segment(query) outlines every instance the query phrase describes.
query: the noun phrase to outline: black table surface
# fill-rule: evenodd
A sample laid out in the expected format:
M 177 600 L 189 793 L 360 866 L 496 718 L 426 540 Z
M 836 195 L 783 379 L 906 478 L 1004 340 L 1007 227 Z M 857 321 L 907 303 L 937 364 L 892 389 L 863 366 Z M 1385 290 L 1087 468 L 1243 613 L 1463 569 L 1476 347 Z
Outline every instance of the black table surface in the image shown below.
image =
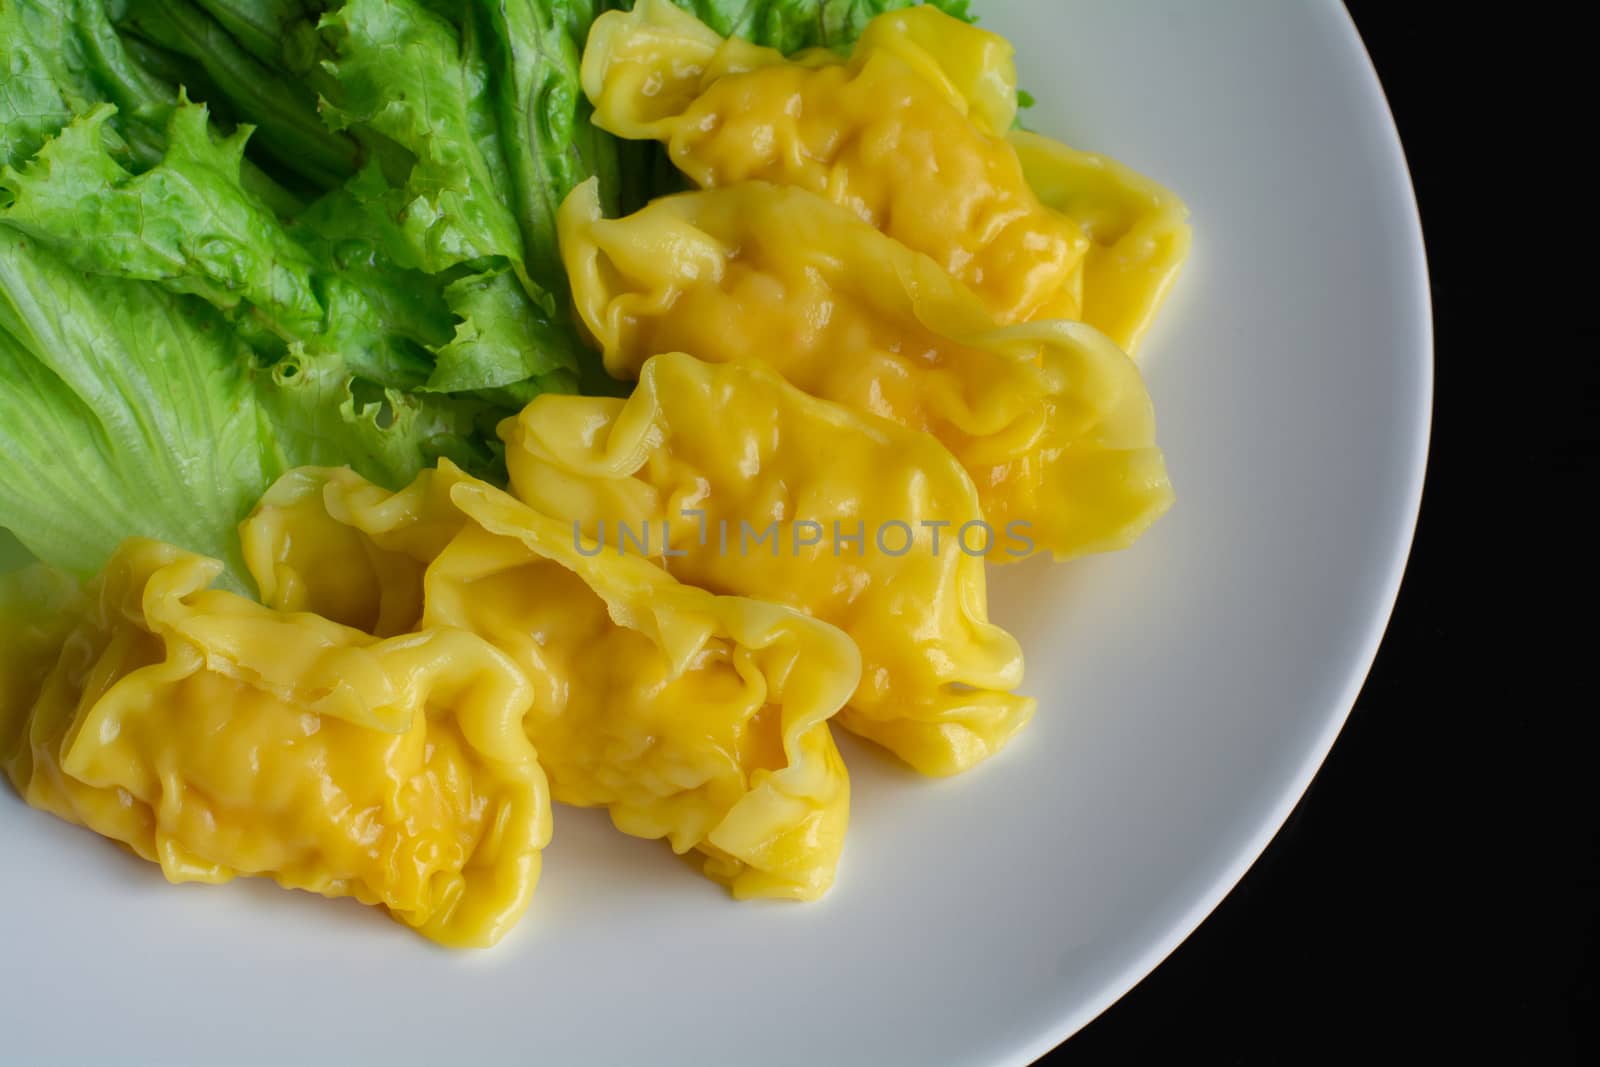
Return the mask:
M 1436 344 L 1435 414 L 1423 508 L 1411 560 L 1382 649 L 1346 727 L 1309 791 L 1260 860 L 1195 934 L 1134 990 L 1042 1063 L 1363 1063 L 1399 1049 L 1489 1053 L 1494 1063 L 1600 1063 L 1595 1037 L 1596 788 L 1573 722 L 1600 708 L 1592 689 L 1548 684 L 1566 656 L 1544 634 L 1561 630 L 1580 647 L 1594 644 L 1591 602 L 1593 534 L 1584 534 L 1574 505 L 1596 486 L 1597 329 L 1565 312 L 1594 304 L 1595 263 L 1577 247 L 1543 263 L 1535 247 L 1586 194 L 1539 178 L 1564 173 L 1531 129 L 1518 136 L 1519 120 L 1541 112 L 1584 114 L 1592 136 L 1594 92 L 1539 86 L 1522 97 L 1516 90 L 1553 69 L 1581 85 L 1593 57 L 1561 73 L 1559 24 L 1550 19 L 1483 19 L 1439 6 L 1380 0 L 1347 0 L 1390 101 L 1417 187 L 1433 286 Z M 1569 622 L 1533 601 L 1510 613 L 1499 605 L 1508 556 L 1517 582 L 1549 581 L 1569 601 Z M 1515 281 L 1529 274 L 1538 288 L 1563 275 L 1579 279 L 1572 299 L 1546 291 L 1522 305 Z M 1514 630 L 1537 645 L 1525 660 L 1510 651 Z M 1509 516 L 1512 531 L 1497 543 L 1479 533 Z M 1579 551 L 1566 555 L 1557 530 L 1578 528 Z M 1512 40 L 1517 26 L 1538 28 L 1539 41 Z M 1535 486 L 1546 480 L 1553 494 L 1541 508 Z

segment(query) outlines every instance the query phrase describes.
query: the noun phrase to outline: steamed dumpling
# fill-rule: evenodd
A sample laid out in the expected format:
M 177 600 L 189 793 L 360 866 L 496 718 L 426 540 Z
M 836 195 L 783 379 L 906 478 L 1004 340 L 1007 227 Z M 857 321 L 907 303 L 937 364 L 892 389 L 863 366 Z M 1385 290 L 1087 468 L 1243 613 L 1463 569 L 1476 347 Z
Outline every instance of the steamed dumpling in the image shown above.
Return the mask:
M 268 876 L 284 886 L 375 904 L 432 939 L 451 946 L 491 946 L 517 922 L 531 899 L 552 825 L 546 781 L 521 725 L 533 691 L 510 660 L 478 637 L 450 628 L 385 641 L 315 616 L 280 612 L 209 587 L 222 565 L 152 541 L 125 541 L 99 578 L 57 612 L 0 618 L 0 637 L 31 647 L 39 666 L 23 685 L 9 668 L 0 711 L 0 762 L 26 802 L 113 839 L 161 867 L 168 880 L 218 883 L 240 875 Z M 40 618 L 55 619 L 53 636 L 43 636 Z
M 1081 318 L 1101 330 L 1125 351 L 1135 353 L 1167 297 L 1189 253 L 1192 237 L 1185 205 L 1171 192 L 1106 156 L 1080 151 L 1034 133 L 1015 129 L 1008 137 L 1028 180 L 1043 202 L 1077 220 L 1090 241 L 1082 266 Z
M 1009 137 L 1018 109 L 1013 49 L 1004 39 L 924 5 L 883 13 L 869 23 L 848 59 L 817 51 L 792 57 L 718 34 L 666 0 L 642 0 L 629 11 L 608 13 L 595 22 L 584 56 L 583 81 L 600 126 L 622 137 L 663 141 L 674 164 L 702 189 L 756 180 L 802 188 L 833 202 L 939 264 L 975 291 L 1000 325 L 1059 317 L 1088 321 L 1130 353 L 1188 251 L 1183 205 L 1168 192 L 1112 163 L 1095 170 L 1039 164 L 1042 157 L 1083 155 L 1030 134 Z M 1109 198 L 1135 207 L 1146 230 L 1123 243 L 1129 228 L 1107 228 L 1102 207 Z M 1138 259 L 1142 269 L 1107 269 L 1111 259 Z
M 758 363 L 709 365 L 677 353 L 650 359 L 630 400 L 546 395 L 502 426 L 514 492 L 540 511 L 577 523 L 587 538 L 613 552 L 622 547 L 643 554 L 684 581 L 712 590 L 786 604 L 842 628 L 859 646 L 865 663 L 861 682 L 837 722 L 883 745 L 926 774 L 963 771 L 997 751 L 1031 716 L 1035 701 L 1009 692 L 1022 681 L 1023 657 L 1013 637 L 987 620 L 983 548 L 987 540 L 998 555 L 1006 535 L 986 528 L 970 478 L 934 438 L 807 396 Z
M 1171 491 L 1155 435 L 1153 408 L 1138 370 L 1129 357 L 1091 326 L 1061 320 L 996 329 L 978 299 L 933 263 L 832 205 L 799 189 L 749 182 L 666 198 L 624 219 L 603 219 L 593 183 L 575 189 L 560 211 L 560 235 L 578 309 L 614 377 L 636 378 L 650 356 L 680 351 L 712 363 L 759 360 L 810 395 L 935 436 L 972 477 L 985 519 L 999 531 L 1018 524 L 1034 547 L 1062 558 L 1126 547 L 1170 506 Z
M 299 596 L 347 618 L 383 618 L 386 603 L 422 604 L 422 627 L 469 630 L 504 651 L 526 676 L 535 692 L 524 721 L 559 802 L 607 808 L 617 828 L 636 836 L 667 839 L 677 853 L 700 852 L 705 873 L 742 897 L 817 898 L 833 881 L 848 821 L 848 777 L 827 725 L 860 681 L 860 656 L 847 637 L 834 628 L 778 605 L 711 594 L 683 583 L 641 559 L 594 552 L 571 528 L 445 463 L 399 494 L 389 494 L 346 472 L 299 470 L 279 484 L 244 526 L 250 562 L 270 561 L 278 596 Z M 404 592 L 375 581 L 335 579 L 341 559 L 373 576 L 410 570 L 415 588 Z M 301 536 L 331 522 L 345 526 L 366 547 L 354 552 L 345 537 Z

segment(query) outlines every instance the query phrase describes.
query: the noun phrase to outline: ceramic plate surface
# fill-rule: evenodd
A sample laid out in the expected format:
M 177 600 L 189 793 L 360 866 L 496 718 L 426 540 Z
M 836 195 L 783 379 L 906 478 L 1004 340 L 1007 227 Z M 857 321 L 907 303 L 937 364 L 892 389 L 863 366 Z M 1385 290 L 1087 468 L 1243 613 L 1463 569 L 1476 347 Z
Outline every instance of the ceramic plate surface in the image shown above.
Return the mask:
M 246 881 L 222 888 L 166 885 L 155 869 L 0 792 L 4 996 L 0 998 L 0 1046 L 7 1057 L 435 1063 L 484 1057 L 555 1064 L 1024 1064 L 1087 1022 L 1154 968 L 1224 896 L 1278 829 L 1332 744 L 1373 658 L 1398 586 L 1418 507 L 1432 391 L 1429 301 L 1419 226 L 1406 168 L 1380 87 L 1345 11 L 1334 1 L 1268 4 L 1251 0 L 985 0 L 985 23 L 1015 40 L 1033 128 L 1120 159 L 1175 189 L 1192 207 L 1195 253 L 1142 355 L 1178 502 L 1132 551 L 1060 567 L 1030 564 L 991 571 L 992 616 L 1022 639 L 1039 715 L 1005 753 L 976 772 L 950 781 L 921 781 L 845 739 L 854 784 L 851 834 L 837 888 L 819 905 L 737 904 L 658 845 L 615 834 L 602 814 L 561 809 L 533 910 L 518 931 L 494 952 L 451 955 L 368 910 Z

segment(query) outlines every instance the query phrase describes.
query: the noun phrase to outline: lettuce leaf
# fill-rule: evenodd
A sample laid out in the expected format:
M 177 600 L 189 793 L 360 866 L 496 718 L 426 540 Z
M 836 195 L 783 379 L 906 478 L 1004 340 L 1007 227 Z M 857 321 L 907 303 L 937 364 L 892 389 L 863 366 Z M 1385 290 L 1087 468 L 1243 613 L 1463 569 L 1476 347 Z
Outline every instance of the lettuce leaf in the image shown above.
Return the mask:
M 338 129 L 359 125 L 374 129 L 413 152 L 417 161 L 405 184 L 374 200 L 372 222 L 391 238 L 389 252 L 397 262 L 434 274 L 497 255 L 524 269 L 523 240 L 510 199 L 511 183 L 489 94 L 488 73 L 454 25 L 414 0 L 351 0 L 321 22 L 337 57 L 324 65 L 342 89 L 342 100 L 326 105 L 325 118 Z
M 384 255 L 403 267 L 449 278 L 442 293 L 458 320 L 452 340 L 436 349 L 438 364 L 426 388 L 451 392 L 478 391 L 537 381 L 545 388 L 574 389 L 584 351 L 566 307 L 566 283 L 556 244 L 554 212 L 567 191 L 594 171 L 581 155 L 567 153 L 583 139 L 598 146 L 600 134 L 591 127 L 579 138 L 575 126 L 577 49 L 560 0 L 539 10 L 519 0 L 464 6 L 458 23 L 413 0 L 350 0 L 320 22 L 334 57 L 322 65 L 338 87 L 338 103 L 326 102 L 323 114 L 335 127 L 372 129 L 413 154 L 415 164 L 399 186 L 386 185 L 372 169 L 346 189 L 363 208 L 366 231 L 382 237 Z M 554 67 L 540 62 L 546 48 L 555 52 Z M 551 85 L 568 82 L 565 99 Z M 565 115 L 552 126 L 549 115 Z
M 0 0 L 0 40 L 5 42 L 8 62 L 0 72 L 0 165 L 19 165 L 71 120 L 102 102 L 117 107 L 116 119 L 105 130 L 109 151 L 121 162 L 138 169 L 155 164 L 165 146 L 161 132 L 180 96 L 178 87 L 162 81 L 139 63 L 111 24 L 101 0 Z M 305 202 L 253 163 L 245 162 L 241 176 L 243 186 L 282 214 L 303 209 Z
M 319 117 L 316 92 L 299 80 L 289 79 L 242 47 L 226 29 L 190 0 L 126 0 L 118 25 L 151 43 L 198 63 L 210 84 L 227 98 L 233 110 L 258 129 L 257 144 L 274 162 L 319 191 L 334 188 L 358 169 L 364 154 L 355 136 L 328 128 Z
M 297 49 L 305 49 L 314 34 L 314 21 L 326 5 L 312 0 L 196 0 L 197 5 L 206 11 L 238 45 L 258 60 L 270 65 L 288 61 Z
M 283 462 L 255 402 L 250 361 L 217 315 L 203 305 L 187 306 L 151 287 L 82 275 L 14 231 L 0 226 L 0 449 L 8 459 L 0 468 L 0 500 L 5 501 L 4 522 L 31 551 L 54 564 L 83 573 L 97 569 L 122 538 L 140 533 L 237 563 L 238 555 L 233 529 Z
M 458 321 L 452 341 L 437 349 L 438 360 L 426 389 L 448 393 L 494 389 L 534 380 L 547 390 L 568 392 L 577 391 L 576 362 L 562 359 L 569 328 L 559 320 L 553 301 L 531 302 L 509 269 L 499 269 L 462 277 L 449 285 L 443 293 Z
M 0 165 L 26 159 L 76 115 L 101 102 L 115 103 L 122 117 L 116 125 L 114 149 L 120 158 L 147 164 L 159 154 L 160 127 L 177 95 L 127 57 L 100 3 L 95 0 L 0 0 L 0 39 L 5 42 L 7 62 L 0 77 Z
M 273 334 L 286 346 L 297 342 L 313 352 L 339 352 L 351 372 L 385 386 L 409 390 L 427 381 L 432 363 L 418 347 L 390 331 L 340 271 L 318 261 L 291 236 L 275 214 L 240 185 L 240 174 L 248 126 L 221 140 L 213 140 L 205 107 L 184 101 L 172 112 L 166 127 L 167 151 L 157 165 L 137 175 L 123 168 L 105 148 L 104 127 L 116 110 L 101 104 L 72 122 L 22 170 L 0 169 L 0 194 L 9 194 L 11 206 L 0 209 L 0 221 L 35 238 L 80 270 L 157 283 L 171 291 L 199 295 L 221 311 L 249 317 L 248 329 Z
M 574 186 L 598 174 L 608 209 L 633 208 L 674 181 L 654 146 L 624 145 L 595 128 L 578 80 L 581 49 L 593 18 L 619 0 L 0 0 L 0 451 L 0 525 L 46 561 L 83 573 L 97 568 L 124 537 L 142 534 L 225 560 L 232 584 L 245 589 L 235 527 L 270 481 L 291 465 L 349 465 L 376 482 L 396 487 L 443 455 L 486 477 L 502 474 L 495 423 L 546 389 L 617 392 L 574 327 L 556 240 L 555 210 Z M 782 48 L 848 47 L 867 19 L 910 0 L 677 0 L 718 28 Z M 936 0 L 943 9 L 965 16 L 965 0 Z
M 502 3 L 476 5 L 472 36 L 491 74 L 497 120 L 506 134 L 503 145 L 531 274 L 545 288 L 564 297 L 568 284 L 558 253 L 555 221 L 558 208 L 571 190 L 593 175 L 600 178 L 607 210 L 617 210 L 622 163 L 617 141 L 591 124 L 592 110 L 580 86 L 581 51 L 591 22 L 607 6 L 594 0 L 506 0 Z
M 419 470 L 444 457 L 467 469 L 498 477 L 502 457 L 490 434 L 504 412 L 490 402 L 474 398 L 445 398 L 381 387 L 351 374 L 334 354 L 308 352 L 296 344 L 282 360 L 255 370 L 256 401 L 267 421 L 282 468 L 304 465 L 350 466 L 374 482 L 391 487 L 407 484 Z
M 382 483 L 397 486 L 442 454 L 483 470 L 494 459 L 481 443 L 485 414 L 473 404 L 438 405 L 392 390 L 362 390 L 337 362 L 296 351 L 265 368 L 217 311 L 198 299 L 173 295 L 150 285 L 82 273 L 16 231 L 0 225 L 0 451 L 9 461 L 0 467 L 0 519 L 30 550 L 56 565 L 82 572 L 95 570 L 124 537 L 151 536 L 228 561 L 235 584 L 243 586 L 235 527 L 269 483 L 285 469 L 303 464 L 349 465 Z

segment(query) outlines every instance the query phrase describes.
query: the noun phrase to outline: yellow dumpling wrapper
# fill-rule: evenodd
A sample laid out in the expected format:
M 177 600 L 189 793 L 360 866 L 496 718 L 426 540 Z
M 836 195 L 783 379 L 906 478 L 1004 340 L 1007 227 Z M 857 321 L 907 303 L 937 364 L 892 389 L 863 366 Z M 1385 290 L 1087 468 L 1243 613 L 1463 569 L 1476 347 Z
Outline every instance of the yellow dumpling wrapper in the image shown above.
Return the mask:
M 978 293 L 1000 325 L 1057 317 L 1089 321 L 1131 353 L 1188 249 L 1182 203 L 1124 168 L 1107 168 L 1095 178 L 1095 192 L 1117 192 L 1115 182 L 1127 180 L 1124 202 L 1155 188 L 1162 195 L 1161 218 L 1174 220 L 1182 235 L 1140 255 L 1146 270 L 1109 270 L 1094 202 L 1077 196 L 1043 196 L 1008 136 L 1017 113 L 1014 49 L 1002 38 L 924 5 L 886 13 L 869 22 L 848 60 L 818 51 L 787 59 L 776 51 L 721 36 L 666 0 L 643 0 L 628 12 L 609 12 L 594 23 L 583 58 L 583 83 L 601 127 L 622 137 L 663 141 L 674 164 L 702 189 L 755 179 L 803 188 L 832 201 L 940 264 Z M 1053 193 L 1077 176 L 1046 172 Z
M 1029 182 L 1044 203 L 1077 220 L 1091 240 L 1083 265 L 1081 318 L 1097 327 L 1127 352 L 1135 353 L 1173 286 L 1190 250 L 1192 237 L 1187 208 L 1175 194 L 1106 156 L 1075 150 L 1059 142 L 1018 129 L 1008 135 Z
M 64 572 L 37 563 L 14 572 L 0 574 L 0 761 L 16 749 L 16 732 L 25 726 L 28 713 L 45 678 L 57 661 L 64 640 L 77 623 L 84 610 L 83 583 Z
M 937 437 L 973 478 L 985 519 L 1000 532 L 1019 522 L 1034 546 L 1062 558 L 1126 547 L 1169 507 L 1171 492 L 1162 455 L 1156 446 L 1153 407 L 1136 365 L 1104 335 L 1082 323 L 1051 321 L 996 329 L 974 295 L 933 262 L 802 189 L 753 182 L 665 198 L 624 219 L 603 219 L 593 181 L 573 190 L 559 213 L 560 241 L 578 310 L 614 377 L 636 378 L 648 357 L 680 351 L 712 363 L 760 360 L 805 392 Z M 1014 556 L 990 553 L 1000 563 Z
M 836 722 L 885 746 L 925 774 L 954 774 L 994 754 L 1031 716 L 1036 702 L 1009 692 L 1022 682 L 1023 657 L 1015 638 L 988 621 L 982 548 L 1001 534 L 985 528 L 972 482 L 945 448 L 929 436 L 810 397 L 758 363 L 710 365 L 678 353 L 650 359 L 630 399 L 544 395 L 502 426 L 514 492 L 539 511 L 578 523 L 585 537 L 613 553 L 624 548 L 655 560 L 681 580 L 717 592 L 779 602 L 841 627 L 862 650 L 863 680 Z
M 391 492 L 371 483 L 348 468 L 302 468 L 290 471 L 270 487 L 240 531 L 245 561 L 264 602 L 281 610 L 313 613 L 379 636 L 392 636 L 420 629 L 423 615 L 423 575 L 426 567 L 462 529 L 466 519 L 450 500 L 451 488 L 468 477 L 448 463 L 440 469 L 425 469 L 401 492 Z
M 1043 317 L 1078 317 L 1080 266 L 1089 242 L 1073 220 L 1044 206 L 1029 188 L 1014 152 L 1002 136 L 1014 117 L 1016 96 L 1010 44 L 927 6 L 888 13 L 869 22 L 848 63 L 814 52 L 795 61 L 740 40 L 726 41 L 688 13 L 662 0 L 643 0 L 630 11 L 604 14 L 592 28 L 583 59 L 583 81 L 599 126 L 622 137 L 664 141 L 672 162 L 702 189 L 755 179 L 804 188 L 842 206 L 938 263 L 977 290 L 1003 324 Z
M 512 927 L 528 907 L 552 828 L 547 783 L 521 725 L 532 693 L 520 670 L 487 643 L 461 630 L 442 630 L 384 641 L 318 617 L 277 612 L 233 594 L 209 589 L 222 564 L 157 543 L 133 538 L 76 600 L 52 640 L 42 640 L 39 604 L 0 619 L 0 640 L 30 645 L 42 666 L 19 685 L 9 661 L 0 714 L 0 762 L 26 802 L 112 839 L 160 866 L 170 881 L 221 883 L 239 875 L 268 876 L 283 886 L 378 905 L 434 941 L 453 946 L 491 946 Z
M 699 852 L 706 875 L 728 886 L 736 897 L 818 898 L 833 882 L 848 822 L 848 777 L 827 725 L 860 681 L 860 655 L 844 633 L 785 607 L 693 589 L 643 559 L 600 552 L 576 536 L 572 524 L 539 513 L 445 462 L 398 495 L 379 490 L 348 472 L 299 471 L 279 483 L 244 527 L 249 561 L 272 560 L 279 591 L 294 590 L 344 617 L 379 618 L 383 599 L 360 602 L 361 581 L 339 581 L 319 590 L 317 576 L 334 574 L 336 558 L 317 558 L 319 547 L 387 575 L 436 550 L 414 573 L 421 584 L 416 592 L 390 595 L 423 602 L 423 626 L 465 628 L 499 647 L 523 670 L 535 692 L 524 723 L 559 802 L 607 808 L 617 828 L 635 836 L 667 839 L 677 853 Z M 353 555 L 341 540 L 301 534 L 324 529 L 331 516 L 373 541 L 366 551 Z

